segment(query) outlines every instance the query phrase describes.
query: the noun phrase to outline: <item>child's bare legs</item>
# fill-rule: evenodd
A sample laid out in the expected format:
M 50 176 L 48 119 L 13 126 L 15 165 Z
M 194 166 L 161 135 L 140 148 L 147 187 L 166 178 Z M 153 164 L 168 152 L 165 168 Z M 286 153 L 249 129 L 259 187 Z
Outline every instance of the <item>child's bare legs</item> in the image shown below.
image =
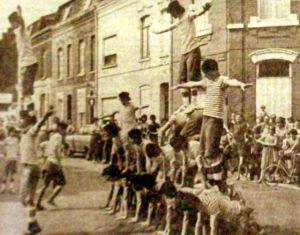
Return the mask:
M 241 179 L 240 178 L 241 170 L 241 168 L 244 162 L 244 156 L 239 156 L 239 160 L 238 173 L 237 180 Z
M 181 235 L 185 235 L 187 234 L 188 222 L 189 224 L 188 215 L 188 211 L 184 211 L 183 214 L 182 224 Z
M 114 187 L 113 185 L 114 190 L 113 190 L 111 202 L 112 206 L 111 205 L 111 210 L 109 210 L 108 214 L 111 214 L 109 215 L 116 213 L 117 205 L 118 198 L 119 192 L 121 187 L 119 182 L 117 182 L 113 183 Z
M 50 204 L 54 206 L 56 206 L 55 202 L 54 201 L 56 198 L 61 192 L 64 186 L 60 185 L 57 185 L 54 190 L 49 199 L 48 200 L 48 204 Z
M 44 209 L 42 205 L 41 204 L 43 197 L 46 191 L 49 186 L 50 182 L 48 184 L 48 182 L 44 184 L 40 192 L 37 202 L 36 206 L 37 210 L 42 210 Z
M 146 226 L 150 226 L 151 222 L 151 219 L 154 208 L 154 205 L 151 201 L 148 206 L 147 216 L 147 220 L 141 225 Z
M 115 191 L 115 185 L 112 181 L 111 184 L 111 188 L 108 196 L 106 206 L 105 204 L 104 208 L 109 208 L 111 202 Z
M 142 204 L 142 192 L 138 191 L 135 193 L 136 197 L 136 206 L 135 217 L 130 221 L 134 222 L 138 222 L 139 218 L 139 216 Z
M 258 182 L 258 183 L 262 183 L 265 179 L 265 172 L 266 158 L 265 156 L 262 156 L 261 165 L 261 171 L 260 178 Z
M 124 188 L 122 198 L 120 210 L 120 213 L 118 217 L 116 218 L 120 220 L 127 219 L 128 215 L 128 190 L 129 190 L 127 185 L 124 185 Z

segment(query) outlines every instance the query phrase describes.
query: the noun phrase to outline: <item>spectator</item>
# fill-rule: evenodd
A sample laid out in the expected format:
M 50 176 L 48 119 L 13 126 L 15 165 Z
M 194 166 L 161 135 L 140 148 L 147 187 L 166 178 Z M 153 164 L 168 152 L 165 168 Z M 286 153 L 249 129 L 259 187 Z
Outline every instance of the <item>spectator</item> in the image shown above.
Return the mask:
M 160 126 L 156 121 L 156 116 L 152 114 L 151 116 L 150 114 L 150 120 L 151 122 L 148 127 L 149 133 L 149 139 L 154 143 L 158 143 L 158 131 L 160 127 Z

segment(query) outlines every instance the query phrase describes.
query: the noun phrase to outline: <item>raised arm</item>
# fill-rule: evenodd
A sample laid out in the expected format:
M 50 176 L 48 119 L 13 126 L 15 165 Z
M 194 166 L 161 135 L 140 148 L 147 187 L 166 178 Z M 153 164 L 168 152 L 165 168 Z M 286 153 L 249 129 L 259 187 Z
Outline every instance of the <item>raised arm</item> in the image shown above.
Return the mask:
M 25 23 L 24 19 L 22 15 L 22 9 L 20 5 L 17 6 L 17 11 L 20 18 L 20 23 L 21 29 L 22 31 L 20 32 L 24 32 L 25 27 Z
M 191 19 L 193 20 L 198 17 L 204 14 L 211 8 L 211 4 L 210 3 L 206 3 L 203 7 L 193 12 L 190 16 Z

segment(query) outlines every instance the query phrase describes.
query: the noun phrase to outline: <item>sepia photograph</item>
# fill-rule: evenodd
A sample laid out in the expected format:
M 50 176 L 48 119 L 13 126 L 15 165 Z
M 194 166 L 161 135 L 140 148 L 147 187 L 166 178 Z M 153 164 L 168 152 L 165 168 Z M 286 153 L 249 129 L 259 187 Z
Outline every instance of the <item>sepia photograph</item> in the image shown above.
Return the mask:
M 300 0 L 15 0 L 5 1 L 0 1 L 0 235 L 262 235 L 300 235 Z

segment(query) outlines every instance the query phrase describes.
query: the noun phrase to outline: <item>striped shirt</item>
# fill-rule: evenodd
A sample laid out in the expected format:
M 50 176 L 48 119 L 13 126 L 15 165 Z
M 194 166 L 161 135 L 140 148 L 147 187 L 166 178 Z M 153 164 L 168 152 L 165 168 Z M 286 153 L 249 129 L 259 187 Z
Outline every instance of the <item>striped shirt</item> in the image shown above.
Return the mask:
M 221 76 L 214 80 L 205 79 L 204 82 L 206 89 L 206 95 L 204 111 L 203 115 L 205 116 L 214 117 L 219 119 L 223 119 L 224 114 L 225 96 L 225 89 L 223 89 L 223 85 L 225 84 L 228 79 L 229 81 L 228 77 L 222 76 Z

